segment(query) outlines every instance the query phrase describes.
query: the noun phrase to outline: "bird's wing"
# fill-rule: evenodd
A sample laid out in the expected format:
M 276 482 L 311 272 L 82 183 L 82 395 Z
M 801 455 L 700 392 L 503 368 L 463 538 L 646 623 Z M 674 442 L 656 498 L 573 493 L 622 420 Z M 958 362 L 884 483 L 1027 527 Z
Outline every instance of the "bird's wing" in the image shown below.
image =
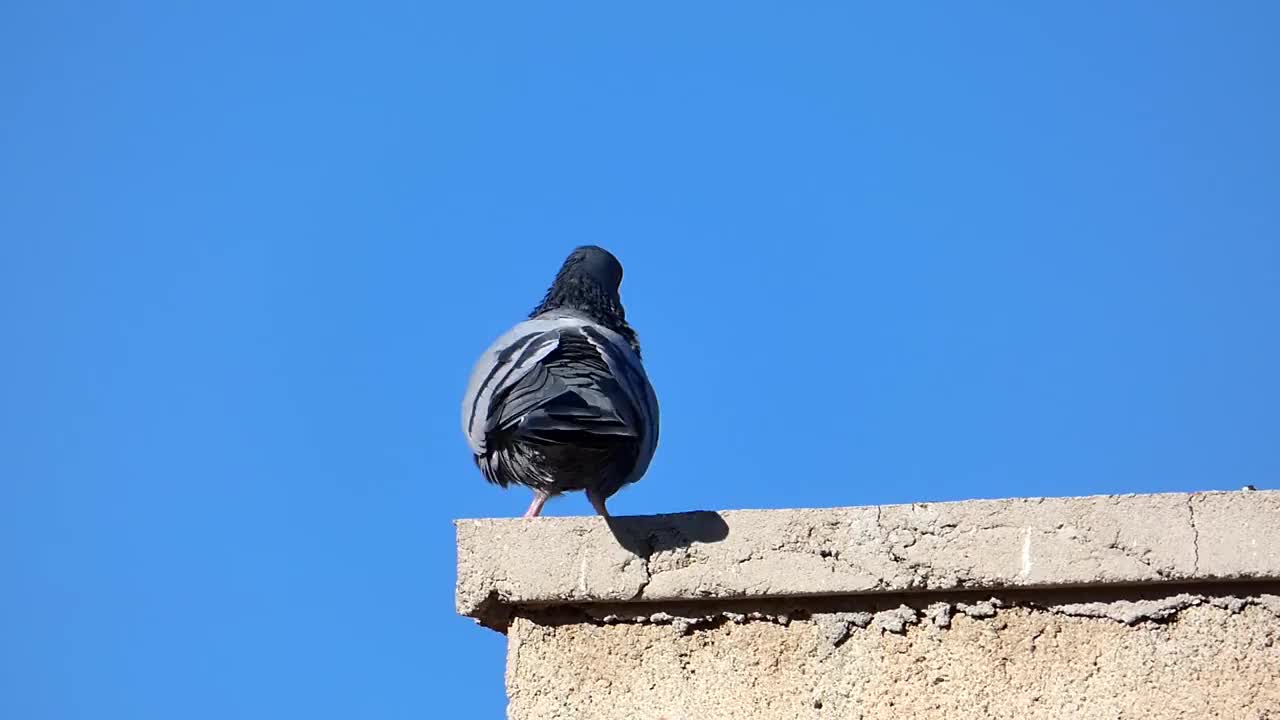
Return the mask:
M 494 428 L 497 418 L 491 417 L 494 394 L 511 387 L 535 369 L 559 344 L 559 331 L 563 328 L 582 324 L 581 320 L 557 317 L 553 318 L 537 318 L 520 323 L 496 340 L 479 359 L 473 369 L 463 401 L 462 412 L 463 430 L 475 455 L 484 455 L 486 436 Z
M 602 326 L 590 324 L 582 327 L 582 333 L 599 352 L 600 356 L 607 364 L 610 374 L 624 393 L 635 413 L 632 427 L 637 429 L 641 443 L 635 466 L 630 474 L 618 483 L 618 487 L 638 480 L 646 471 L 656 450 L 660 431 L 659 410 L 655 392 L 647 376 L 640 358 L 622 336 Z M 600 489 L 606 497 L 616 491 L 617 487 Z
M 539 364 L 514 383 L 505 386 L 493 395 L 491 415 L 495 429 L 515 432 L 521 437 L 547 443 L 586 446 L 615 441 L 620 437 L 638 438 L 640 431 L 637 411 L 630 398 L 615 379 L 600 351 L 586 336 L 589 325 L 559 329 L 559 344 Z
M 612 437 L 636 437 L 640 444 L 635 470 L 625 481 L 632 482 L 645 472 L 656 447 L 658 431 L 657 402 L 639 358 L 622 336 L 576 315 L 550 315 L 520 323 L 494 343 L 475 366 L 463 405 L 463 425 L 473 452 L 480 456 L 487 451 L 486 439 L 494 430 L 514 430 L 543 442 L 587 445 Z

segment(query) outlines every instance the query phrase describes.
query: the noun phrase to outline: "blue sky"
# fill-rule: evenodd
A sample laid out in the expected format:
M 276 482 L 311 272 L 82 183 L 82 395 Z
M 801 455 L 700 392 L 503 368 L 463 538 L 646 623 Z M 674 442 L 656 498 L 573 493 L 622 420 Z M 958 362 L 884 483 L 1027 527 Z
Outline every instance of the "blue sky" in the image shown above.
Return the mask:
M 0 6 L 0 539 L 0 717 L 34 719 L 502 717 L 504 638 L 453 616 L 453 518 L 520 514 L 529 495 L 487 486 L 469 460 L 457 414 L 468 371 L 479 351 L 536 303 L 565 253 L 583 242 L 610 247 L 627 267 L 623 295 L 663 406 L 663 441 L 647 477 L 611 500 L 615 513 L 847 505 L 990 497 L 1275 487 L 1280 474 L 1280 49 L 1276 3 L 921 4 L 593 3 L 25 3 Z M 581 496 L 550 503 L 551 515 L 590 512 Z

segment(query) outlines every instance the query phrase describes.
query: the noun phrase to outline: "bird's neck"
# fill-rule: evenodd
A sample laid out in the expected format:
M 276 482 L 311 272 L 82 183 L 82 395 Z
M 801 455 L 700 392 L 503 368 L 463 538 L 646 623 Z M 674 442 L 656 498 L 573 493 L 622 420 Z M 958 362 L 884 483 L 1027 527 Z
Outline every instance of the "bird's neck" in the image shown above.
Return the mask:
M 616 293 L 609 292 L 596 283 L 576 281 L 572 278 L 558 280 L 548 291 L 542 302 L 530 314 L 531 318 L 553 310 L 571 310 L 621 335 L 639 356 L 640 350 L 637 335 L 625 319 L 625 312 Z

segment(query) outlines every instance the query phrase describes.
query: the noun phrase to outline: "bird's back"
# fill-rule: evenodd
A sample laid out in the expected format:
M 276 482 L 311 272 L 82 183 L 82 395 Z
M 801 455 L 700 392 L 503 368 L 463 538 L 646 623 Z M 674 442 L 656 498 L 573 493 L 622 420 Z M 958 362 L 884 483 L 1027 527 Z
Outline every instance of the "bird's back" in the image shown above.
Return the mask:
M 658 431 L 657 402 L 638 356 L 622 336 L 574 312 L 554 311 L 519 324 L 494 343 L 475 366 L 463 406 L 463 424 L 478 465 L 491 482 L 521 484 L 552 493 L 588 488 L 605 497 L 644 474 L 656 447 Z

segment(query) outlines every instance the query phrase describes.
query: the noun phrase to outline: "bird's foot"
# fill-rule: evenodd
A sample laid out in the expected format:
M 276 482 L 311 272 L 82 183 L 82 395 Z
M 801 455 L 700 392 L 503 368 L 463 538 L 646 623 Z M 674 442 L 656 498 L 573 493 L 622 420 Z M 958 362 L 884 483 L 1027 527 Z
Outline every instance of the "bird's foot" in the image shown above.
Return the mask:
M 550 496 L 546 493 L 535 490 L 533 499 L 528 509 L 523 517 L 527 518 L 538 517 L 542 510 L 544 505 Z
M 604 497 L 592 491 L 587 491 L 587 496 L 592 506 L 601 517 L 605 518 L 609 518 L 610 516 L 606 506 Z

